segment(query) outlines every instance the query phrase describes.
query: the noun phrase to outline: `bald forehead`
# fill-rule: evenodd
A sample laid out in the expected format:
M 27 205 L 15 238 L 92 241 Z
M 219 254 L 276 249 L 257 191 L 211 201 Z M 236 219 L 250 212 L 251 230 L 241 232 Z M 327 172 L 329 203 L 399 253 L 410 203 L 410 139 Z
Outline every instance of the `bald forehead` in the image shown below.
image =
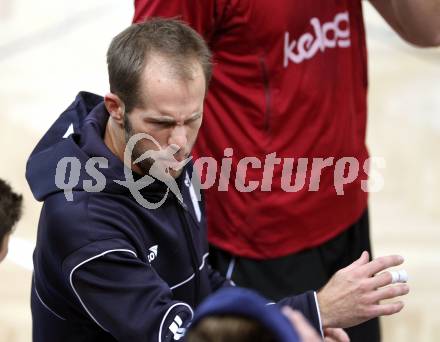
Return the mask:
M 202 66 L 195 58 L 175 58 L 153 53 L 147 58 L 145 66 L 140 79 L 139 91 L 140 102 L 144 108 L 149 96 L 152 92 L 152 88 L 160 88 L 164 91 L 173 92 L 173 85 L 177 84 L 191 86 L 195 80 L 203 80 L 203 84 L 206 86 L 205 78 Z
M 183 57 L 167 56 L 155 53 L 151 53 L 146 62 L 142 76 L 143 82 L 148 81 L 149 78 L 154 77 L 158 78 L 159 77 L 186 80 L 191 80 L 203 73 L 203 68 L 196 58 L 186 57 L 188 56 Z

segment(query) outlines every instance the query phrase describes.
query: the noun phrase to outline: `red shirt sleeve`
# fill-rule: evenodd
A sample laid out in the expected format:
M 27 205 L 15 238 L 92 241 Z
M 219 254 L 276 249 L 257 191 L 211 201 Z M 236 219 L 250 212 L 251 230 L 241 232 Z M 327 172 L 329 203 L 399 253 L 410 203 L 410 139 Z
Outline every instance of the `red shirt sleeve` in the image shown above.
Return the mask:
M 216 28 L 216 25 L 224 10 L 226 1 L 222 0 L 135 0 L 135 10 L 133 22 L 141 22 L 151 17 L 155 17 L 176 18 L 184 21 L 197 31 L 208 41 L 210 40 Z

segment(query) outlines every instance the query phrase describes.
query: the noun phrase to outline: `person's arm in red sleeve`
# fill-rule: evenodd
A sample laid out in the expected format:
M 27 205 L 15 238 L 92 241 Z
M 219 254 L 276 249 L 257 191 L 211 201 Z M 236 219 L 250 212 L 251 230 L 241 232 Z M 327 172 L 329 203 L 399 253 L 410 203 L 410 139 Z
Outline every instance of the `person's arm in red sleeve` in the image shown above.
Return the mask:
M 370 0 L 370 2 L 393 29 L 404 39 L 408 42 L 423 47 L 431 47 L 440 46 L 440 0 Z

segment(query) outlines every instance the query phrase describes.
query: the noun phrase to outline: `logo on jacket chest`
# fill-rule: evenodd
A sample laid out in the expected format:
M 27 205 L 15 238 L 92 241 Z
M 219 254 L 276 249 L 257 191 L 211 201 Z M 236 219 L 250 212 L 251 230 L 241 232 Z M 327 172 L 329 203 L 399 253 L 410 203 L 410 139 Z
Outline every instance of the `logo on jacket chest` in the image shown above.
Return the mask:
M 351 46 L 350 34 L 349 15 L 347 11 L 336 14 L 333 20 L 328 22 L 322 23 L 316 16 L 309 21 L 313 29 L 313 33 L 307 32 L 301 35 L 298 39 L 290 40 L 290 32 L 285 32 L 284 41 L 284 67 L 287 68 L 290 61 L 296 64 L 300 64 L 305 60 L 313 58 L 318 52 L 323 52 L 327 49 L 332 48 L 347 48 Z
M 149 263 L 151 263 L 157 258 L 158 254 L 158 245 L 154 245 L 148 249 L 147 260 L 148 258 Z

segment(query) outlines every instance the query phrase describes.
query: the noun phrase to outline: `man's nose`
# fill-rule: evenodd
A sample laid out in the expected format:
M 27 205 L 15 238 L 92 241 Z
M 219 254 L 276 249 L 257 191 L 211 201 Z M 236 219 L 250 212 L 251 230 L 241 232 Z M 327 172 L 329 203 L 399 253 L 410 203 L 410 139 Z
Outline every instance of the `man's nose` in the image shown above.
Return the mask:
M 173 144 L 178 145 L 180 149 L 185 148 L 185 147 L 187 143 L 187 135 L 186 128 L 183 126 L 177 126 L 172 130 L 168 143 L 169 145 Z

